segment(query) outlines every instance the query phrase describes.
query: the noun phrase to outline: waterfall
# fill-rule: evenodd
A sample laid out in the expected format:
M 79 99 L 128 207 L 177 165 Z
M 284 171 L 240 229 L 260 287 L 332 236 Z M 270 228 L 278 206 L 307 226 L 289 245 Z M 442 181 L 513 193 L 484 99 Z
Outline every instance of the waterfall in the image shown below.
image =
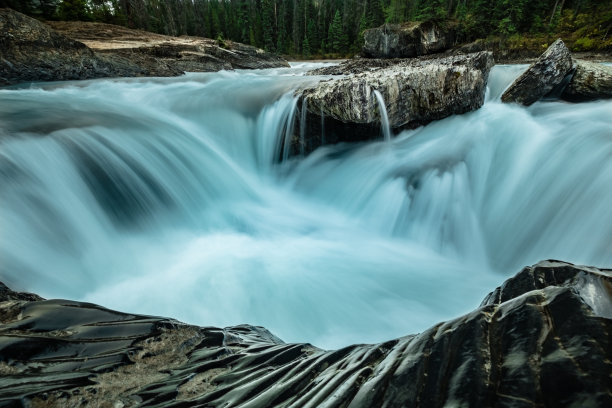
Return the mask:
M 303 157 L 304 153 L 305 141 L 306 126 L 307 110 L 307 99 L 303 97 L 301 109 L 300 126 L 300 138 L 299 142 L 300 148 L 300 153 Z
M 278 161 L 289 156 L 298 102 L 293 90 L 321 79 L 302 75 L 309 66 L 289 69 L 191 74 L 176 78 L 113 79 L 34 85 L 26 89 L 0 89 L 0 281 L 44 296 L 88 301 L 128 312 L 168 316 L 199 325 L 225 326 L 246 323 L 265 326 L 284 340 L 333 348 L 355 343 L 381 341 L 419 331 L 474 309 L 488 292 L 524 266 L 549 258 L 604 267 L 612 267 L 612 222 L 610 181 L 612 177 L 612 100 L 572 104 L 557 102 L 537 103 L 528 108 L 498 102 L 503 89 L 522 71 L 520 66 L 495 66 L 490 75 L 489 96 L 483 108 L 395 135 L 393 144 L 325 145 L 307 156 Z
M 390 142 L 391 138 L 391 133 L 389 121 L 385 103 L 382 94 L 378 90 L 374 90 L 373 92 L 376 98 L 378 103 L 381 120 L 381 130 L 383 134 L 383 137 L 386 142 Z

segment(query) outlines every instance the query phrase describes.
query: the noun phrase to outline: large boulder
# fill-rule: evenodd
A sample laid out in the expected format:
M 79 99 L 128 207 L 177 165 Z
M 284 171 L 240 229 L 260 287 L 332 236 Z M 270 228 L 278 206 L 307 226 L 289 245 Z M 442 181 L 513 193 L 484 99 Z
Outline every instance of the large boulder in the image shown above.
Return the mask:
M 300 126 L 295 127 L 304 130 L 303 134 L 294 136 L 291 151 L 308 153 L 324 144 L 370 140 L 378 138 L 381 121 L 381 108 L 374 92 L 378 90 L 384 100 L 390 127 L 394 129 L 413 128 L 455 114 L 460 114 L 477 109 L 483 104 L 489 71 L 494 63 L 491 52 L 482 52 L 473 54 L 426 60 L 405 60 L 383 68 L 371 69 L 366 64 L 363 72 L 321 82 L 313 87 L 297 91 L 300 98 L 299 106 L 306 106 L 306 111 L 299 115 Z
M 568 76 L 571 76 L 573 67 L 571 53 L 560 38 L 558 39 L 518 78 L 514 82 L 503 94 L 501 98 L 503 102 L 515 102 L 528 106 L 534 103 L 553 91 L 556 87 L 561 86 Z
M 574 60 L 575 72 L 570 82 L 561 95 L 563 99 L 574 102 L 612 98 L 612 67 L 597 63 L 581 60 Z
M 0 9 L 0 85 L 4 85 L 29 81 L 47 81 L 85 79 L 114 76 L 137 76 L 146 74 L 141 67 L 127 60 L 118 58 L 113 60 L 98 56 L 84 44 L 61 35 L 57 33 L 45 24 L 10 9 Z
M 385 24 L 382 26 L 364 31 L 364 44 L 362 52 L 365 57 L 376 58 L 405 58 L 434 53 L 446 50 L 454 45 L 455 37 L 455 27 L 449 23 L 444 25 L 431 21 L 426 22 L 413 22 L 401 24 Z
M 189 326 L 169 319 L 116 312 L 92 304 L 61 300 L 41 300 L 28 294 L 0 298 L 0 406 L 122 406 L 184 407 L 189 406 L 275 407 L 306 406 L 394 407 L 407 406 L 438 407 L 520 407 L 597 407 L 612 406 L 612 271 L 554 261 L 547 261 L 524 269 L 486 297 L 481 306 L 470 313 L 450 321 L 436 324 L 424 332 L 373 345 L 353 345 L 339 350 L 325 351 L 307 344 L 286 344 L 263 328 L 244 325 L 226 328 Z

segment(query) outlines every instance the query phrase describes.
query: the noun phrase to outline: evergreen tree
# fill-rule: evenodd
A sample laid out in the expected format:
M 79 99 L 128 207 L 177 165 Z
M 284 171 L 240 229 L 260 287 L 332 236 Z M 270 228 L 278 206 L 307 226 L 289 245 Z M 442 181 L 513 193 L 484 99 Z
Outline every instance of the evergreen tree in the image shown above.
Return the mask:
M 262 0 L 262 6 L 263 10 L 262 11 L 263 15 L 262 19 L 263 29 L 263 48 L 267 51 L 273 52 L 276 51 L 275 38 L 274 34 L 276 30 L 275 23 L 274 13 L 273 2 L 272 0 Z
M 342 50 L 343 44 L 343 40 L 342 19 L 339 11 L 337 10 L 335 13 L 334 18 L 330 26 L 328 36 L 328 48 L 331 52 L 338 53 Z
M 383 7 L 381 0 L 367 0 L 365 14 L 367 24 L 367 28 L 371 28 L 380 26 L 385 22 L 385 18 L 384 14 Z M 393 0 L 396 2 L 401 0 Z
M 85 0 L 63 0 L 59 5 L 58 13 L 59 17 L 63 20 L 74 21 L 86 21 L 90 19 L 89 9 Z

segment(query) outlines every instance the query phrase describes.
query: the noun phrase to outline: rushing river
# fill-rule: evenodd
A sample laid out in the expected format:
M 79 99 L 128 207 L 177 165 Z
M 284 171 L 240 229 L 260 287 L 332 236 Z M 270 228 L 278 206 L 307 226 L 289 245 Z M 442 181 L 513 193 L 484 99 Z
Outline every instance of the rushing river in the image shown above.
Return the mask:
M 548 258 L 612 267 L 612 100 L 587 103 L 541 102 L 527 108 L 499 103 L 501 92 L 526 66 L 497 66 L 492 70 L 486 104 L 478 111 L 449 118 L 412 131 L 404 131 L 390 140 L 359 145 L 322 147 L 305 158 L 276 164 L 279 146 L 296 104 L 291 90 L 319 79 L 302 75 L 313 64 L 299 64 L 291 69 L 185 75 L 179 78 L 102 80 L 38 85 L 0 91 L 0 280 L 15 287 L 48 296 L 90 301 L 124 311 L 169 316 L 194 324 L 224 326 L 245 323 L 265 326 L 286 341 L 306 341 L 325 348 L 357 342 L 380 341 L 415 332 L 475 308 L 487 292 L 524 266 Z

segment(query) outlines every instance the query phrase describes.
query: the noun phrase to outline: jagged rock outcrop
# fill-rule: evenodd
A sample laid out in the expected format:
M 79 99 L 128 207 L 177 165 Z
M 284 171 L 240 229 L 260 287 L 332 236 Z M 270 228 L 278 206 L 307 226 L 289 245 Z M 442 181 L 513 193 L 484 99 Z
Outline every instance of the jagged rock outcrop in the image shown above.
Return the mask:
M 553 91 L 556 87 L 563 86 L 564 80 L 568 81 L 571 77 L 573 65 L 570 51 L 565 45 L 561 39 L 558 39 L 518 78 L 514 82 L 503 94 L 501 98 L 503 102 L 515 102 L 528 106 L 534 103 Z
M 196 37 L 171 37 L 100 23 L 68 22 L 51 22 L 56 31 L 48 25 L 9 9 L 0 9 L 0 86 L 23 82 L 90 79 L 106 77 L 173 76 L 181 75 L 186 71 L 202 72 L 226 69 L 253 69 L 290 66 L 285 60 L 257 48 L 229 41 L 220 44 L 213 40 Z
M 40 300 L 32 295 L 0 290 L 0 406 L 123 406 L 185 407 L 189 406 L 276 407 L 318 406 L 391 407 L 495 406 L 504 407 L 612 406 L 612 270 L 602 270 L 555 261 L 547 261 L 524 269 L 486 297 L 481 306 L 471 313 L 453 320 L 435 325 L 422 333 L 374 345 L 356 345 L 333 351 L 324 351 L 307 344 L 286 344 L 263 328 L 244 325 L 222 329 L 190 326 L 169 319 L 120 313 L 91 304 L 61 300 Z
M 575 68 L 575 72 L 571 80 L 561 95 L 561 98 L 570 101 L 576 102 L 600 99 L 607 99 L 612 98 L 612 67 L 597 63 L 581 60 L 574 60 L 573 64 Z
M 119 58 L 113 59 L 99 56 L 82 43 L 68 38 L 57 33 L 41 22 L 9 9 L 0 9 L 0 85 L 31 81 L 46 81 L 84 79 L 114 76 L 138 76 L 147 74 L 142 68 L 128 60 Z
M 298 91 L 301 100 L 298 105 L 307 109 L 307 114 L 299 114 L 300 121 L 304 118 L 306 126 L 299 125 L 295 129 L 305 129 L 303 137 L 296 134 L 292 141 L 292 151 L 308 153 L 325 144 L 371 140 L 380 137 L 381 112 L 374 90 L 379 91 L 384 99 L 391 129 L 398 129 L 415 127 L 456 114 L 460 114 L 479 108 L 483 104 L 489 72 L 494 63 L 491 53 L 481 52 L 472 54 L 433 59 L 400 60 L 389 66 L 379 68 L 363 62 L 351 62 L 344 64 L 345 69 L 358 71 L 363 68 L 362 72 L 335 79 L 320 82 L 316 86 Z M 376 65 L 383 64 L 382 60 L 374 60 Z
M 435 22 L 427 21 L 429 22 L 414 22 L 401 24 L 385 24 L 377 28 L 368 29 L 364 31 L 364 45 L 362 49 L 362 53 L 365 57 L 374 58 L 406 58 L 439 52 L 448 49 L 454 45 L 455 37 L 455 27 L 449 23 L 443 25 Z

